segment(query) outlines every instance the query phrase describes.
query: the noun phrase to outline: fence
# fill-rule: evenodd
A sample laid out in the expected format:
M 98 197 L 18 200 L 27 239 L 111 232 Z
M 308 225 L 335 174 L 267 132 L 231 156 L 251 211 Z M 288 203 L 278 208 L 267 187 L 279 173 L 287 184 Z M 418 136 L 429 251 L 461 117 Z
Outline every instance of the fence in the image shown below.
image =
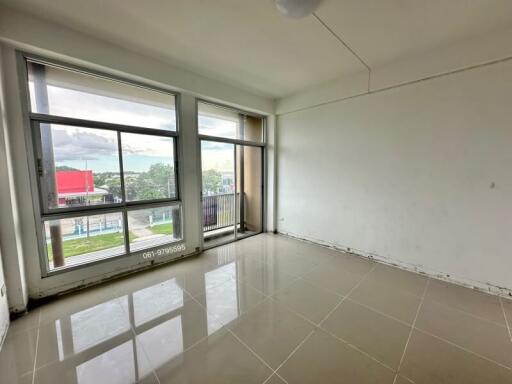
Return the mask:
M 239 200 L 239 194 L 238 192 L 235 200 L 234 194 L 230 193 L 228 194 L 221 194 L 203 197 L 203 231 L 206 232 L 228 227 L 234 225 L 235 219 L 235 204 L 238 204 Z

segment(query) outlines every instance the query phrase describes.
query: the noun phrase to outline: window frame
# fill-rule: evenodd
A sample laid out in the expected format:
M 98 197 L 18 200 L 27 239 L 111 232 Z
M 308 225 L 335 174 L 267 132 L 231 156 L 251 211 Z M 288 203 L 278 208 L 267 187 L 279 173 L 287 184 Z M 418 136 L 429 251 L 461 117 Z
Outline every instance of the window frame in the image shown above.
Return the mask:
M 122 258 L 153 251 L 173 245 L 177 245 L 185 243 L 183 206 L 181 184 L 181 164 L 179 160 L 181 156 L 181 144 L 180 140 L 181 122 L 180 94 L 170 90 L 70 64 L 47 59 L 39 56 L 20 52 L 22 67 L 20 79 L 25 98 L 25 113 L 28 122 L 26 131 L 27 145 L 27 153 L 36 226 L 37 248 L 39 253 L 41 274 L 42 278 Z M 96 121 L 32 112 L 28 76 L 28 61 L 65 70 L 69 70 L 109 81 L 114 81 L 120 83 L 166 94 L 174 97 L 174 104 L 176 127 L 175 131 Z M 43 167 L 40 128 L 41 124 L 57 124 L 77 127 L 90 128 L 116 132 L 120 182 L 123 201 L 119 203 L 112 203 L 96 205 L 56 208 L 49 208 L 44 197 L 43 176 L 41 171 Z M 120 212 L 123 219 L 124 253 L 79 264 L 50 269 L 44 229 L 44 224 L 47 220 L 89 216 Z M 168 198 L 127 201 L 124 180 L 123 158 L 121 137 L 123 133 L 130 133 L 141 134 L 163 137 L 171 137 L 173 141 L 173 160 L 175 184 L 175 196 Z M 128 212 L 132 210 L 165 207 L 179 206 L 180 215 L 181 238 L 175 241 L 167 242 L 151 247 L 131 251 L 129 243 Z
M 262 171 L 261 178 L 261 205 L 260 209 L 261 227 L 261 231 L 239 238 L 236 230 L 234 239 L 213 245 L 212 247 L 228 244 L 243 239 L 258 235 L 266 231 L 267 184 L 267 126 L 268 128 L 267 116 L 251 112 L 235 107 L 201 98 L 196 98 L 196 108 L 195 112 L 197 118 L 196 122 L 197 140 L 200 168 L 198 173 L 198 177 L 200 189 L 200 221 L 201 247 L 204 249 L 210 249 L 205 247 L 202 214 L 203 199 L 202 176 L 202 162 L 201 143 L 204 141 L 209 141 L 222 143 L 233 144 L 236 152 L 236 146 L 244 146 L 260 148 L 262 153 L 261 160 L 261 167 Z M 211 106 L 228 110 L 237 113 L 241 116 L 251 116 L 262 120 L 262 136 L 261 141 L 255 141 L 240 139 L 235 139 L 210 135 L 199 134 L 199 104 L 207 104 Z M 235 158 L 235 172 L 234 176 L 236 181 L 238 175 Z M 235 203 L 235 221 L 238 213 Z

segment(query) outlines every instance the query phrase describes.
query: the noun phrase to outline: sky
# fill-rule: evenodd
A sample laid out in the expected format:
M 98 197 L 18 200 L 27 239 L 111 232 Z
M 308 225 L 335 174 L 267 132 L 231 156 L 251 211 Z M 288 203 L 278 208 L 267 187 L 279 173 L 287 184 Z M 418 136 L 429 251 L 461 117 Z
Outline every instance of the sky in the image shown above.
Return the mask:
M 52 124 L 50 128 L 44 125 L 41 129 L 51 129 L 53 142 L 54 154 L 56 166 L 67 166 L 83 170 L 88 169 L 96 173 L 103 172 L 119 172 L 119 162 L 117 136 L 116 132 L 89 128 L 74 127 Z M 151 164 L 158 163 L 173 164 L 173 149 L 172 138 L 138 134 L 122 133 L 121 137 L 123 152 L 123 162 L 125 171 L 143 172 L 148 170 Z
M 49 85 L 48 90 L 49 112 L 54 115 L 166 130 L 176 130 L 176 120 L 174 96 L 170 95 L 168 106 L 144 104 L 139 101 L 135 101 L 102 95 Z M 118 145 L 116 132 L 98 129 L 52 124 L 51 128 L 47 125 L 41 125 L 42 129 L 51 129 L 56 166 L 67 166 L 83 170 L 88 169 L 96 173 L 105 172 L 119 172 Z M 152 163 L 173 163 L 173 146 L 170 138 L 138 134 L 122 133 L 123 162 L 125 171 L 142 172 L 148 170 Z M 211 142 L 202 142 L 203 153 L 202 160 L 203 169 L 216 169 L 222 171 L 229 171 L 233 169 L 233 145 Z M 208 116 L 200 115 L 198 121 L 201 134 L 236 138 L 237 122 Z M 46 111 L 38 111 L 36 101 L 32 98 L 32 110 L 44 113 Z M 32 80 L 29 85 L 32 96 L 35 90 Z M 158 101 L 163 97 L 158 94 Z

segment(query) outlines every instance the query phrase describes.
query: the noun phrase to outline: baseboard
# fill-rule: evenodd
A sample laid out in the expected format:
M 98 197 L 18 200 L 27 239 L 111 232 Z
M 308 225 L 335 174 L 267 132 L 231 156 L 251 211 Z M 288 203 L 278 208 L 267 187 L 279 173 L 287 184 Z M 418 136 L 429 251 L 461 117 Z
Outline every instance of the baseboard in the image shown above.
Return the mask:
M 342 246 L 318 239 L 296 234 L 290 232 L 278 231 L 278 234 L 302 241 L 325 247 L 331 249 L 371 259 L 384 264 L 393 266 L 411 272 L 427 276 L 431 278 L 451 283 L 498 296 L 508 298 L 512 298 L 512 289 L 509 288 L 496 286 L 491 284 L 464 278 L 459 276 L 455 276 L 441 271 L 437 271 L 424 266 L 416 265 L 391 258 L 382 256 L 374 253 L 349 247 Z

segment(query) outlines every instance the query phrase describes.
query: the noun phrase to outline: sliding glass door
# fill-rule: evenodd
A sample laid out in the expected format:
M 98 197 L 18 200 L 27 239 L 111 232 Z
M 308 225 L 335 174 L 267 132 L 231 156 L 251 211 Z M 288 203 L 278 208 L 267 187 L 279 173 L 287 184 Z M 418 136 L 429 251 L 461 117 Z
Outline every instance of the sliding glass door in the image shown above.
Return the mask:
M 201 143 L 202 191 L 202 226 L 204 247 L 208 248 L 262 232 L 263 214 L 263 165 L 264 153 L 263 128 L 264 120 L 259 117 L 249 116 L 237 111 L 205 103 L 199 103 L 198 107 L 199 135 Z

